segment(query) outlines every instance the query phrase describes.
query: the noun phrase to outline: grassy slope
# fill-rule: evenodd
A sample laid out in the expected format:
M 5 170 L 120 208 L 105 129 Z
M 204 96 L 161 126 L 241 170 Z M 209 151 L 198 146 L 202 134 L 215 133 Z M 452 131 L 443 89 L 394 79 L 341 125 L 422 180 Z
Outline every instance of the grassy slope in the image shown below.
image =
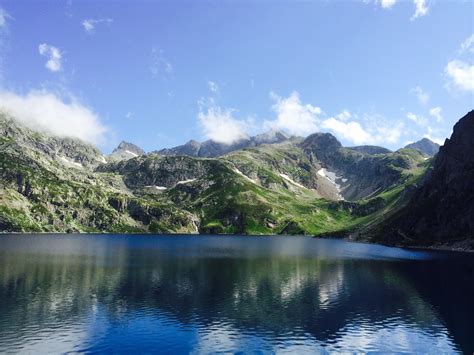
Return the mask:
M 200 180 L 187 184 L 178 184 L 159 194 L 149 192 L 137 185 L 132 192 L 123 184 L 124 176 L 114 171 L 95 172 L 67 167 L 37 151 L 20 145 L 10 138 L 1 137 L 0 142 L 0 229 L 5 231 L 54 232 L 76 231 L 87 232 L 178 232 L 187 233 L 196 232 L 198 227 L 201 233 L 288 234 L 335 234 L 358 229 L 381 218 L 399 205 L 405 188 L 417 180 L 424 170 L 423 165 L 409 164 L 412 168 L 401 171 L 405 178 L 402 184 L 388 189 L 372 198 L 355 203 L 329 201 L 321 198 L 315 190 L 309 188 L 313 186 L 317 169 L 295 145 L 276 145 L 244 150 L 232 153 L 220 159 L 166 158 L 167 165 L 159 173 L 167 179 L 172 172 L 166 171 L 174 160 L 187 163 L 181 174 L 196 165 L 200 170 L 202 175 Z M 151 169 L 161 161 L 159 155 L 144 158 L 142 163 Z M 419 156 L 411 150 L 401 153 L 404 157 L 419 163 Z M 284 173 L 308 188 L 297 186 L 282 178 L 278 173 Z M 137 171 L 132 171 L 128 178 L 134 179 Z M 41 140 L 41 135 L 32 135 L 32 139 Z M 245 177 L 236 172 L 235 167 L 249 177 Z M 147 172 L 153 176 L 154 169 Z

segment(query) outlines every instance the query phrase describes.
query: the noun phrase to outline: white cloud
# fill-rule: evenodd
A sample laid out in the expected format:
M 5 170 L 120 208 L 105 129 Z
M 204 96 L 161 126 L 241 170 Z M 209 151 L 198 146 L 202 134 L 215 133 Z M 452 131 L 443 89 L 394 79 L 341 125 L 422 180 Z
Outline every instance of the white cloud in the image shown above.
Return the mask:
M 5 28 L 7 25 L 7 20 L 13 18 L 2 8 L 0 8 L 0 29 L 3 28 Z
M 98 143 L 102 142 L 108 130 L 100 121 L 96 113 L 80 103 L 75 97 L 69 97 L 66 101 L 54 94 L 44 91 L 33 91 L 24 96 L 9 92 L 0 92 L 0 110 L 9 114 L 22 123 L 35 130 L 46 132 L 62 137 L 70 137 L 77 138 L 92 143 Z
M 47 57 L 48 59 L 45 65 L 46 68 L 53 72 L 57 72 L 61 70 L 62 69 L 62 65 L 61 61 L 62 59 L 62 55 L 61 51 L 57 48 L 48 44 L 44 43 L 43 43 L 38 46 L 38 48 L 40 55 Z
M 465 53 L 466 52 L 474 53 L 474 34 L 473 34 L 465 40 L 461 45 L 459 52 L 461 54 Z
M 442 108 L 440 107 L 434 107 L 430 109 L 429 113 L 432 117 L 436 118 L 437 122 L 441 122 L 443 118 L 441 114 Z
M 351 142 L 357 145 L 370 143 L 374 141 L 374 139 L 371 134 L 364 130 L 360 124 L 360 123 L 354 121 L 348 122 L 343 122 L 333 117 L 328 119 L 327 119 L 322 122 L 322 128 L 331 130 L 340 138 Z
M 316 107 L 309 104 L 302 104 L 298 92 L 294 91 L 288 98 L 282 98 L 273 93 L 270 93 L 270 97 L 276 102 L 272 107 L 277 114 L 277 119 L 272 121 L 264 121 L 264 127 L 272 129 L 282 129 L 294 135 L 308 135 L 318 131 L 319 116 L 321 115 L 322 111 L 319 107 Z
M 346 121 L 350 119 L 352 116 L 352 114 L 347 110 L 343 110 L 341 113 L 336 116 L 336 118 L 342 121 Z
M 462 61 L 458 60 L 451 60 L 445 68 L 445 73 L 449 79 L 448 87 L 453 87 L 461 91 L 474 91 L 474 66 Z
M 420 104 L 425 105 L 428 103 L 430 97 L 428 93 L 423 90 L 420 86 L 416 86 L 416 87 L 411 89 L 410 92 L 411 93 L 416 95 L 418 100 Z
M 415 12 L 411 18 L 412 21 L 418 18 L 419 17 L 425 16 L 428 12 L 429 9 L 426 3 L 426 0 L 414 0 L 415 10 Z
M 213 100 L 211 100 L 211 104 L 206 107 L 201 107 L 198 115 L 198 119 L 204 134 L 207 138 L 219 143 L 227 144 L 231 144 L 240 140 L 248 137 L 247 131 L 250 127 L 249 121 L 239 120 L 233 117 L 234 110 L 228 109 L 222 109 L 214 104 Z
M 151 52 L 151 59 L 149 69 L 153 77 L 161 77 L 165 75 L 171 74 L 173 71 L 173 67 L 169 61 L 164 57 L 164 53 L 161 49 L 153 48 Z
M 339 138 L 356 145 L 369 144 L 393 144 L 398 142 L 402 134 L 403 127 L 403 123 L 387 124 L 382 117 L 378 115 L 374 117 L 366 115 L 365 119 L 366 123 L 365 127 L 359 122 L 355 120 L 359 117 L 356 115 L 352 115 L 349 111 L 345 110 L 343 112 L 335 116 L 322 121 L 321 126 L 324 129 L 330 130 Z M 350 117 L 354 119 L 352 121 L 348 121 Z
M 91 34 L 93 34 L 97 25 L 103 23 L 108 25 L 112 24 L 113 20 L 114 19 L 108 18 L 104 18 L 100 19 L 87 19 L 83 20 L 82 25 L 86 33 Z
M 214 93 L 218 93 L 219 91 L 219 87 L 217 83 L 213 81 L 208 81 L 208 86 L 210 91 Z
M 388 9 L 392 7 L 397 1 L 398 0 L 380 0 L 380 5 L 381 3 L 382 8 Z

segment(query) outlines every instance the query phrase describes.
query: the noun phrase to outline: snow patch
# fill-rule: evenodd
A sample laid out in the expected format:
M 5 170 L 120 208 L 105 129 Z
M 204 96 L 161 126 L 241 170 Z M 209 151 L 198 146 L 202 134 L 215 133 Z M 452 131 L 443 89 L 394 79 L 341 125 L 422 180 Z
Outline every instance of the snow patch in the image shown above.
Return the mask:
M 342 176 L 337 176 L 335 172 L 332 172 L 324 168 L 320 168 L 322 169 L 318 170 L 317 174 L 325 178 L 336 188 L 337 194 L 337 199 L 340 200 L 344 200 L 344 199 L 340 193 L 341 193 L 341 188 L 340 184 L 337 183 L 338 180 L 340 180 L 344 183 L 348 181 L 346 178 L 342 178 Z
M 64 163 L 72 165 L 79 168 L 83 168 L 83 165 L 67 158 L 62 156 L 60 158 Z
M 233 170 L 236 172 L 236 173 L 240 175 L 249 181 L 255 184 L 259 184 L 258 183 L 256 180 L 252 179 L 244 174 L 238 169 L 235 166 Z
M 296 186 L 300 187 L 301 188 L 306 188 L 306 187 L 296 182 L 287 175 L 285 174 L 280 173 L 279 175 L 283 178 Z
M 125 152 L 131 155 L 133 156 L 131 157 L 136 157 L 139 155 L 135 153 L 128 150 L 125 150 Z
M 177 185 L 180 184 L 185 184 L 193 182 L 197 180 L 198 179 L 195 178 L 191 179 L 179 181 L 176 183 Z
M 107 162 L 104 156 L 99 157 L 101 158 L 96 158 L 96 160 L 100 162 L 106 164 L 104 163 L 108 163 Z
M 145 187 L 149 188 L 153 188 L 157 190 L 166 190 L 167 188 L 168 187 L 160 186 L 153 185 L 149 185 Z

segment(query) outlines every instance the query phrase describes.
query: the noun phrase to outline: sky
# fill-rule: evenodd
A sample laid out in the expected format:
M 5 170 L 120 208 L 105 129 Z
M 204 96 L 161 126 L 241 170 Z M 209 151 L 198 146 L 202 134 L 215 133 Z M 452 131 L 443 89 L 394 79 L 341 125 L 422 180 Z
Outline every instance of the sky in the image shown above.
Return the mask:
M 342 1 L 292 0 L 204 0 L 200 1 L 102 0 L 0 0 L 0 110 L 10 113 L 33 128 L 85 140 L 109 152 L 122 140 L 133 142 L 148 151 L 182 144 L 191 139 L 202 140 L 210 139 L 229 144 L 247 136 L 271 130 L 282 130 L 292 135 L 305 136 L 315 132 L 331 132 L 346 146 L 369 144 L 397 149 L 424 136 L 441 143 L 451 134 L 453 125 L 474 106 L 474 6 L 471 0 L 349 0 Z

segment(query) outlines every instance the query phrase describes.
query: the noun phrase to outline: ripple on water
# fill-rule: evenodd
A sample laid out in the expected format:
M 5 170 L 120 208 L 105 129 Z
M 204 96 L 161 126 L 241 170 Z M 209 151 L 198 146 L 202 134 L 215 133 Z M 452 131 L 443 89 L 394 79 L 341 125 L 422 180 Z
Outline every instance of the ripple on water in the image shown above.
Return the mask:
M 154 352 L 162 350 L 173 353 L 234 351 L 299 353 L 330 352 L 366 352 L 370 351 L 430 353 L 461 351 L 474 352 L 473 334 L 459 326 L 472 322 L 474 294 L 471 275 L 466 272 L 474 263 L 466 259 L 469 266 L 460 265 L 448 257 L 438 258 L 436 254 L 337 241 L 321 241 L 303 238 L 125 237 L 40 237 L 0 238 L 0 352 L 64 353 L 69 351 L 88 352 Z M 449 290 L 444 297 L 439 297 L 439 284 Z M 452 302 L 465 312 L 452 312 Z

